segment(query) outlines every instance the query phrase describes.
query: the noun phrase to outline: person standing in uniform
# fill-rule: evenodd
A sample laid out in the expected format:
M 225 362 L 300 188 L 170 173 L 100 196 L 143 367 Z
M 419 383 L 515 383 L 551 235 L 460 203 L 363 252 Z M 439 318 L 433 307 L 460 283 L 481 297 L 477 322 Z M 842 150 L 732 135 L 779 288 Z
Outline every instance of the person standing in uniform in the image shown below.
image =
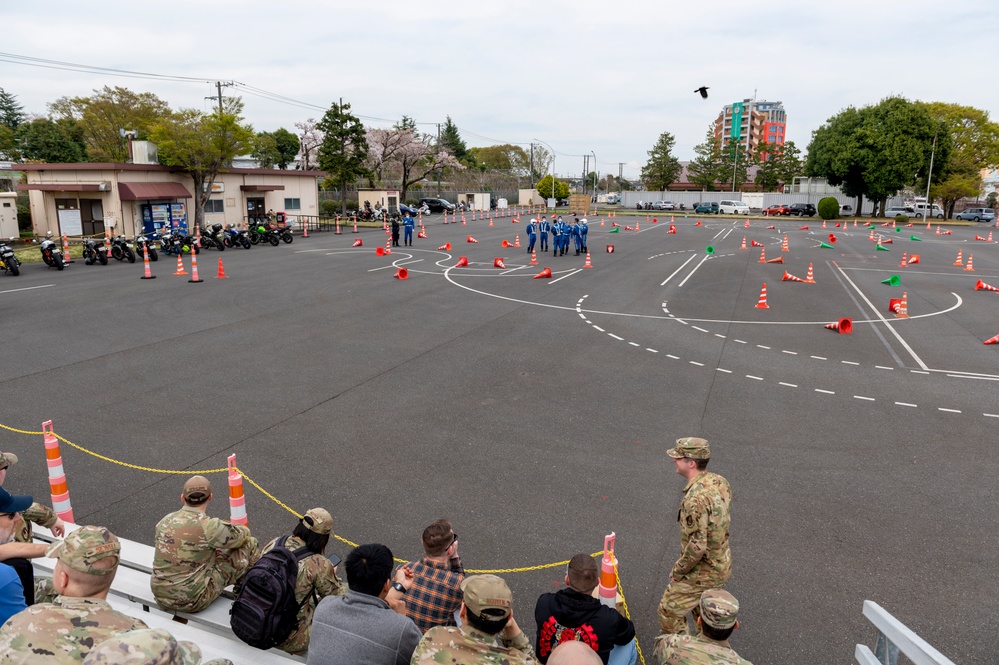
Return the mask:
M 548 237 L 551 226 L 550 222 L 543 216 L 539 224 L 540 246 L 539 251 L 544 252 L 548 251 Z
M 412 246 L 413 238 L 413 233 L 415 226 L 415 220 L 409 212 L 405 216 L 403 221 L 404 225 L 404 244 L 407 246 Z
M 658 611 L 661 628 L 666 634 L 688 634 L 686 615 L 693 610 L 696 614 L 702 593 L 707 590 L 722 587 L 732 574 L 732 560 L 729 545 L 731 491 L 728 481 L 721 476 L 705 470 L 710 458 L 709 442 L 699 437 L 684 437 L 677 440 L 674 448 L 666 453 L 673 459 L 677 473 L 687 480 L 678 514 L 681 531 L 681 554 L 672 569 L 668 585 L 661 599 Z
M 0 629 L 0 661 L 14 663 L 30 663 L 79 664 L 95 645 L 120 633 L 147 628 L 146 623 L 113 610 L 106 600 L 119 563 L 120 541 L 104 527 L 84 526 L 68 535 L 63 541 L 52 544 L 46 554 L 57 559 L 53 572 L 53 583 L 58 594 L 53 603 L 36 604 L 13 616 Z
M 494 574 L 468 576 L 462 583 L 463 601 L 460 613 L 462 625 L 458 627 L 438 626 L 428 631 L 423 637 L 412 656 L 411 665 L 429 665 L 433 663 L 450 663 L 454 665 L 533 665 L 537 662 L 529 640 L 513 618 L 512 593 L 504 580 Z
M 587 253 L 588 249 L 587 244 L 588 222 L 587 218 L 583 218 L 581 221 L 581 230 L 580 228 L 581 237 L 582 251 Z
M 399 246 L 400 229 L 400 225 L 398 217 L 392 217 L 391 222 L 391 244 L 394 248 Z
M 575 250 L 575 256 L 579 256 L 582 245 L 582 233 L 579 218 L 576 217 L 572 229 L 572 234 Z
M 333 520 L 329 512 L 322 508 L 313 508 L 306 512 L 294 529 L 293 535 L 284 541 L 284 547 L 292 552 L 306 546 L 313 554 L 299 560 L 295 599 L 299 608 L 294 629 L 286 640 L 276 648 L 294 655 L 304 654 L 308 650 L 312 620 L 316 608 L 321 599 L 331 595 L 344 595 L 346 589 L 337 576 L 334 567 L 325 554 L 333 524 Z M 262 551 L 263 555 L 273 549 L 281 539 L 276 537 Z
M 737 618 L 740 604 L 733 595 L 721 588 L 704 591 L 699 602 L 699 616 L 697 622 L 700 633 L 696 636 L 672 634 L 661 635 L 655 640 L 654 655 L 656 661 L 662 665 L 753 665 L 741 657 L 729 645 L 728 638 L 739 625 Z
M 528 244 L 527 253 L 529 254 L 534 250 L 537 237 L 538 220 L 536 218 L 532 218 L 528 224 L 526 230 L 528 237 Z
M 196 612 L 203 610 L 217 598 L 226 586 L 238 583 L 246 572 L 260 557 L 259 545 L 247 527 L 207 516 L 206 511 L 212 496 L 210 481 L 202 476 L 194 476 L 185 483 L 181 497 L 183 504 L 181 509 L 167 515 L 156 525 L 155 544 L 151 589 L 157 601 L 162 607 L 173 611 Z

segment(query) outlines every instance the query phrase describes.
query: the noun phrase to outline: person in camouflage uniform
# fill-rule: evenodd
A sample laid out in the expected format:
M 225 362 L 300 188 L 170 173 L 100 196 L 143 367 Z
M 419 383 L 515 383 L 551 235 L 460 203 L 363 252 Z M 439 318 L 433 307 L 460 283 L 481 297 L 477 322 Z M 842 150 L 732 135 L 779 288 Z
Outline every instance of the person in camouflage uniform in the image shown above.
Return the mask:
M 30 543 L 32 539 L 32 523 L 38 524 L 50 530 L 56 538 L 62 538 L 65 532 L 65 528 L 63 520 L 59 518 L 51 508 L 34 501 L 29 508 L 19 514 L 14 530 L 13 541 L 25 543 Z M 14 453 L 0 452 L 0 486 L 3 486 L 9 468 L 18 462 L 18 458 Z
M 215 659 L 203 662 L 200 647 L 191 642 L 177 640 L 164 629 L 145 629 L 120 634 L 95 646 L 83 660 L 83 665 L 233 665 L 229 659 Z
M 327 595 L 345 595 L 346 589 L 339 579 L 331 562 L 324 556 L 333 526 L 333 520 L 329 512 L 321 507 L 308 510 L 294 530 L 293 535 L 285 541 L 284 545 L 290 552 L 305 547 L 316 553 L 299 561 L 296 589 L 296 601 L 299 605 L 295 628 L 289 636 L 278 648 L 291 654 L 303 654 L 308 650 L 312 620 L 318 602 Z M 261 552 L 266 553 L 276 546 L 280 539 L 273 539 Z
M 105 600 L 116 572 L 119 560 L 120 543 L 116 537 L 104 527 L 85 526 L 69 534 L 66 539 L 50 546 L 48 556 L 57 558 L 53 574 L 53 582 L 59 595 L 54 602 L 34 605 L 12 617 L 0 629 L 0 663 L 33 665 L 40 664 L 79 663 L 96 644 L 123 632 L 147 628 L 143 622 L 115 611 Z
M 700 633 L 696 636 L 673 634 L 660 635 L 655 641 L 654 656 L 659 665 L 752 665 L 749 661 L 742 658 L 729 646 L 728 639 L 731 634 L 738 626 L 739 603 L 733 595 L 723 589 L 712 589 L 704 592 L 699 601 L 699 616 L 697 622 Z
M 246 571 L 260 558 L 259 545 L 247 527 L 207 516 L 206 509 L 212 497 L 210 481 L 202 476 L 194 476 L 185 483 L 181 497 L 184 505 L 181 509 L 167 515 L 156 525 L 153 570 L 150 585 L 155 598 L 163 608 L 174 611 L 197 612 L 204 609 L 216 599 L 227 585 L 239 583 Z
M 722 587 L 731 575 L 732 562 L 729 544 L 731 490 L 728 481 L 721 476 L 705 470 L 710 457 L 709 441 L 695 437 L 685 437 L 677 440 L 674 448 L 667 453 L 674 461 L 677 473 L 687 480 L 678 515 L 681 532 L 681 554 L 672 569 L 669 583 L 662 597 L 658 610 L 660 624 L 664 633 L 688 634 L 686 614 L 692 611 L 696 614 L 702 591 Z
M 462 626 L 435 626 L 425 633 L 412 656 L 411 665 L 428 665 L 432 663 L 451 665 L 536 665 L 537 661 L 529 640 L 512 615 L 512 593 L 503 578 L 487 574 L 466 577 L 462 583 L 463 601 L 460 611 Z

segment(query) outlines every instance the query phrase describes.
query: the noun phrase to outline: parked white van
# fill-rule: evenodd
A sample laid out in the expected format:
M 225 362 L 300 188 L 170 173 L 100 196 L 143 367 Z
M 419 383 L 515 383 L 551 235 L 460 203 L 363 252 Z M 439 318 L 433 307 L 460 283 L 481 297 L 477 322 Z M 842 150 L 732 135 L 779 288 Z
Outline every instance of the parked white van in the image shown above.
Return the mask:
M 945 215 L 944 212 L 940 206 L 936 204 L 932 204 L 928 207 L 926 203 L 915 203 L 913 207 L 915 215 L 914 216 L 919 218 L 923 218 L 924 214 L 928 217 L 943 219 Z
M 719 202 L 719 214 L 728 214 L 747 215 L 751 212 L 749 206 L 741 200 L 723 200 Z

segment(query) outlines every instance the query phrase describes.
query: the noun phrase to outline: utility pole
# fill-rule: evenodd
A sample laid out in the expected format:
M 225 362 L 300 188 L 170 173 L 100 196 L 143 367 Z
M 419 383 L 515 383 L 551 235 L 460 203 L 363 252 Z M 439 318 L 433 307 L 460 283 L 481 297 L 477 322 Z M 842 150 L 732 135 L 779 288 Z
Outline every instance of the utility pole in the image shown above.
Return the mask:
M 529 178 L 531 181 L 532 189 L 534 185 L 534 145 L 534 141 L 530 145 L 530 173 Z
M 222 88 L 235 86 L 233 81 L 216 81 L 217 96 L 208 96 L 204 99 L 217 99 L 218 103 L 218 111 L 220 115 L 224 112 L 223 103 L 224 98 L 222 94 Z
M 620 201 L 621 194 L 624 190 L 623 183 L 623 169 L 624 163 L 619 163 L 618 191 L 618 196 Z
M 442 169 L 438 168 L 437 175 L 437 197 L 440 198 L 441 186 L 441 170 Z M 440 150 L 440 137 L 441 127 L 440 123 L 437 123 L 437 147 L 438 153 Z

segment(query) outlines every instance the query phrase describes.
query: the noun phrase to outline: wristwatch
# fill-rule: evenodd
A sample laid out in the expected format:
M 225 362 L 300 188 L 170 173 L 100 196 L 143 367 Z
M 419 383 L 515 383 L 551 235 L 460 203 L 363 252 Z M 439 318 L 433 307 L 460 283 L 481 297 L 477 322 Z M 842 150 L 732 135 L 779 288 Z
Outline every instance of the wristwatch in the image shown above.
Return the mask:
M 397 581 L 393 581 L 391 585 L 393 589 L 397 591 L 402 594 L 406 594 L 407 590 L 401 583 Z

